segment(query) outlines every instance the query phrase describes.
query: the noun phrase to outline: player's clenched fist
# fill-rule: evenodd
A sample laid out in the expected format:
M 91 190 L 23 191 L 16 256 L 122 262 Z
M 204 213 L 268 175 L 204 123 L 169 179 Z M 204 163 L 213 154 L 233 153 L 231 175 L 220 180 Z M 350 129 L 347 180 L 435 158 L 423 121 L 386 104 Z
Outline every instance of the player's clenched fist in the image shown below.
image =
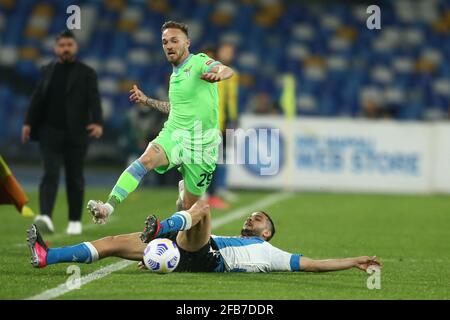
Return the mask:
M 208 82 L 212 83 L 216 82 L 221 81 L 221 76 L 219 74 L 210 72 L 208 73 L 203 73 L 200 78 Z
M 355 258 L 356 265 L 355 266 L 359 269 L 364 271 L 368 269 L 368 268 L 372 266 L 381 267 L 381 263 L 379 261 L 376 256 L 363 256 Z
M 136 85 L 133 85 L 133 87 L 130 91 L 131 94 L 129 98 L 130 100 L 131 101 L 138 104 L 145 105 L 146 102 L 148 98 Z

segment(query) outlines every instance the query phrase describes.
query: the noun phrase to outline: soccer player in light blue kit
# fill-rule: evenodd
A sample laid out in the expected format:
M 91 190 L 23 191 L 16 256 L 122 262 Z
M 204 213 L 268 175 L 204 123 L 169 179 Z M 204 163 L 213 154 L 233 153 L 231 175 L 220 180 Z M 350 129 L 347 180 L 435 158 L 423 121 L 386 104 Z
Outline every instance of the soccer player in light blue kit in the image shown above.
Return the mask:
M 153 215 L 147 218 L 144 231 L 125 235 L 113 236 L 90 242 L 85 242 L 74 246 L 58 248 L 48 248 L 34 224 L 28 231 L 28 242 L 31 252 L 31 262 L 34 267 L 41 268 L 51 264 L 68 262 L 91 263 L 110 256 L 139 261 L 142 269 L 143 254 L 148 242 L 157 237 L 169 238 L 176 242 L 181 254 L 180 261 L 175 271 L 194 272 L 260 272 L 283 271 L 307 271 L 314 272 L 335 271 L 349 269 L 354 267 L 365 271 L 370 266 L 380 267 L 380 263 L 375 256 L 363 256 L 352 258 L 321 260 L 315 260 L 302 255 L 289 253 L 272 246 L 269 242 L 275 233 L 275 226 L 268 214 L 262 211 L 253 212 L 245 221 L 240 236 L 227 237 L 211 235 L 211 219 L 209 207 L 206 201 L 198 200 L 190 209 L 176 213 L 169 218 L 161 221 Z

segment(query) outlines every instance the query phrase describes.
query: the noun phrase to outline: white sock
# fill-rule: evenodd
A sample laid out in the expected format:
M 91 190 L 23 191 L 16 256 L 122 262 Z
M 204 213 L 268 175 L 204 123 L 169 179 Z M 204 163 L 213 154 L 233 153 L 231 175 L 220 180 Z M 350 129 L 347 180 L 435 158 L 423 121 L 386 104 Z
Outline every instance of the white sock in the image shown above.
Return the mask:
M 104 204 L 108 211 L 108 215 L 111 215 L 113 213 L 114 209 L 114 208 L 111 204 L 107 203 Z
M 183 228 L 179 230 L 189 230 L 192 226 L 192 218 L 189 212 L 185 211 L 180 211 L 176 213 L 176 215 L 180 215 L 184 217 L 186 222 Z
M 93 243 L 88 242 L 84 242 L 84 243 L 88 248 L 91 254 L 91 263 L 95 262 L 99 260 L 99 255 L 97 249 L 91 244 Z

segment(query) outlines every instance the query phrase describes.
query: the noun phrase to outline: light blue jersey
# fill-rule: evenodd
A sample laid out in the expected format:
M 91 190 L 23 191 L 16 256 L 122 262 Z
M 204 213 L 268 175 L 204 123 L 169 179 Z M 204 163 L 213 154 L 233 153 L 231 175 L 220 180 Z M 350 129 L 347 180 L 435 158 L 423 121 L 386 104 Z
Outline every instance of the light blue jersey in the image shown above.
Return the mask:
M 300 271 L 300 258 L 301 254 L 292 254 L 281 250 L 273 246 L 268 242 L 256 237 L 226 237 L 213 235 L 211 236 L 223 259 L 224 265 L 216 271 L 237 272 L 263 272 L 286 271 Z

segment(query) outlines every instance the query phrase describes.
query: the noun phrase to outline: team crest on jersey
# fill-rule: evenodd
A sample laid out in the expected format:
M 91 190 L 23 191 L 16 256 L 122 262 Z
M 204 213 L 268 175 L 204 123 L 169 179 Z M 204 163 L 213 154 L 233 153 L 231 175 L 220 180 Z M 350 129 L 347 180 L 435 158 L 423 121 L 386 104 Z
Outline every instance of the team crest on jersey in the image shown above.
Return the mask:
M 186 69 L 184 69 L 185 77 L 188 78 L 190 77 L 192 65 L 188 68 Z

